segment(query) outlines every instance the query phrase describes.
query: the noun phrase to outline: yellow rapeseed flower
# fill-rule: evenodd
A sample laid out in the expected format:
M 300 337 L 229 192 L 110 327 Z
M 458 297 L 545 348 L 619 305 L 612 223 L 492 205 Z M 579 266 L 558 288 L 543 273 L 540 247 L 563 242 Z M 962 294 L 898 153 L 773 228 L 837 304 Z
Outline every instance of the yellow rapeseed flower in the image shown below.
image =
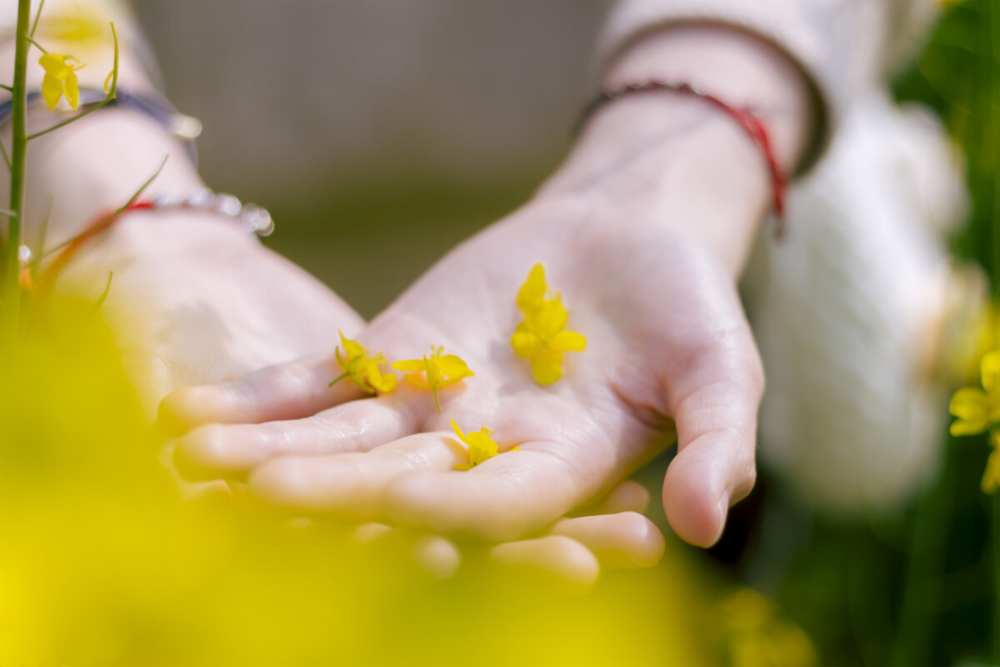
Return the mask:
M 562 366 L 566 352 L 580 352 L 586 348 L 586 337 L 580 333 L 565 330 L 568 320 L 568 312 L 562 303 L 560 294 L 550 295 L 542 264 L 535 264 L 526 281 L 519 290 L 517 297 L 517 305 L 525 314 L 525 318 L 511 337 L 510 344 L 518 356 L 530 361 L 535 380 L 544 386 L 551 385 L 562 377 Z
M 453 467 L 458 470 L 468 470 L 498 455 L 499 449 L 497 443 L 493 441 L 492 436 L 493 431 L 484 425 L 479 432 L 463 433 L 453 418 L 451 424 L 453 430 L 460 440 L 468 446 L 469 463 L 463 464 L 457 464 Z M 516 451 L 521 447 L 514 447 L 509 451 Z
M 69 63 L 77 60 L 72 56 L 63 55 L 52 53 L 44 53 L 40 58 L 39 63 L 45 71 L 41 89 L 44 100 L 49 109 L 54 110 L 63 94 L 72 109 L 76 110 L 79 103 L 79 86 L 76 71 L 82 68 L 82 64 L 74 66 Z
M 950 427 L 951 434 L 956 436 L 978 434 L 1000 421 L 1000 349 L 986 354 L 981 361 L 980 370 L 983 389 L 976 387 L 968 387 L 958 390 L 952 397 L 949 408 L 951 414 L 958 418 Z
M 468 368 L 467 363 L 455 354 L 443 355 L 443 346 L 436 347 L 432 346 L 432 354 L 429 358 L 426 354 L 422 359 L 402 360 L 393 364 L 392 368 L 405 372 L 405 378 L 411 385 L 432 391 L 437 411 L 441 413 L 438 390 L 452 385 L 475 374 Z
M 543 265 L 539 263 L 532 268 L 526 281 L 519 289 L 516 300 L 518 308 L 527 314 L 536 310 L 543 305 L 546 299 L 552 299 L 547 284 Z
M 372 356 L 359 342 L 345 338 L 342 332 L 338 332 L 341 340 L 341 345 L 336 348 L 336 358 L 344 372 L 328 385 L 332 386 L 348 376 L 361 390 L 373 395 L 377 390 L 383 393 L 389 393 L 397 387 L 397 377 L 391 373 L 383 375 L 379 369 L 379 365 L 388 363 L 381 352 Z M 344 352 L 344 356 L 340 355 L 342 345 Z
M 991 434 L 991 443 L 994 450 L 990 453 L 981 483 L 983 493 L 992 494 L 1000 487 L 1000 433 L 995 432 Z

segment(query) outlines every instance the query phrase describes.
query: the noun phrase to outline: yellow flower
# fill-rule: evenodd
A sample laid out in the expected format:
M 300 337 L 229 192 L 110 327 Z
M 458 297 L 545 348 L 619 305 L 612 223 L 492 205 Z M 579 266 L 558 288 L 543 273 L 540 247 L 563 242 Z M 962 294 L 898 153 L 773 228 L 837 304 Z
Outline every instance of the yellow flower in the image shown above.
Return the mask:
M 498 445 L 493 441 L 492 436 L 493 431 L 486 426 L 482 426 L 480 432 L 463 433 L 453 418 L 451 424 L 453 430 L 460 440 L 468 446 L 469 464 L 455 464 L 455 470 L 468 470 L 498 455 L 499 451 Z M 511 449 L 510 451 L 520 450 L 519 446 Z
M 562 364 L 565 358 L 565 352 L 580 352 L 586 348 L 586 337 L 579 333 L 565 330 L 568 320 L 568 313 L 561 301 L 561 297 L 557 294 L 554 299 L 543 299 L 542 303 L 526 315 L 524 320 L 517 328 L 511 338 L 510 343 L 516 354 L 520 357 L 530 361 L 534 378 L 542 386 L 552 385 L 562 377 Z
M 437 347 L 432 346 L 432 354 L 429 358 L 425 355 L 422 359 L 402 360 L 393 364 L 392 368 L 405 372 L 405 379 L 415 387 L 432 390 L 437 411 L 441 414 L 441 409 L 438 396 L 438 390 L 454 384 L 466 377 L 475 375 L 468 367 L 466 362 L 456 355 L 442 355 L 443 346 Z
M 345 356 L 341 356 L 341 346 L 336 347 L 336 358 L 344 372 L 328 385 L 332 386 L 348 376 L 362 390 L 372 395 L 377 390 L 384 393 L 392 392 L 397 387 L 397 377 L 391 373 L 383 375 L 377 366 L 388 363 L 381 352 L 373 356 L 369 356 L 369 352 L 360 344 L 343 336 L 342 332 L 338 331 Z
M 968 387 L 958 390 L 952 397 L 949 408 L 951 414 L 959 418 L 950 427 L 951 434 L 956 436 L 978 434 L 985 430 L 992 424 L 1000 422 L 1000 350 L 987 353 L 981 361 L 980 370 L 983 390 L 975 387 Z
M 721 603 L 724 635 L 728 642 L 731 663 L 736 667 L 756 665 L 770 665 L 776 667 L 804 667 L 818 663 L 817 653 L 808 636 L 797 626 L 781 617 L 773 602 L 750 588 L 742 588 Z
M 1000 485 L 1000 450 L 994 448 L 989 457 L 981 484 L 982 492 L 989 494 L 994 493 Z
M 42 93 L 44 101 L 50 110 L 54 110 L 63 94 L 72 109 L 76 110 L 79 103 L 79 85 L 75 71 L 83 67 L 83 65 L 72 66 L 69 61 L 77 61 L 74 57 L 51 53 L 46 53 L 41 56 L 39 63 L 46 72 L 42 84 Z
M 565 352 L 582 352 L 586 346 L 586 338 L 580 333 L 565 330 L 568 320 L 568 313 L 562 302 L 560 293 L 552 294 L 547 283 L 543 264 L 535 264 L 524 284 L 520 287 L 516 299 L 517 306 L 526 316 L 511 337 L 511 345 L 517 355 L 530 361 L 534 378 L 543 386 L 551 385 L 561 378 Z
M 539 263 L 534 266 L 529 273 L 529 276 L 519 290 L 517 296 L 517 304 L 518 308 L 527 314 L 536 310 L 543 305 L 547 297 L 550 298 L 543 265 Z

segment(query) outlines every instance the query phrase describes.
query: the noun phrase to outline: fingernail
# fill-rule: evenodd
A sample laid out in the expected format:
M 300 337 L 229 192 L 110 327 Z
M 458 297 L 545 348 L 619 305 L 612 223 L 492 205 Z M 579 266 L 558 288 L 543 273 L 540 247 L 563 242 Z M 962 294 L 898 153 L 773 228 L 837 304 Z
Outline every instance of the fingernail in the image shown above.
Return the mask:
M 718 521 L 716 534 L 713 543 L 717 542 L 723 535 L 725 528 L 728 514 L 730 495 L 728 491 L 724 491 L 719 498 L 717 505 Z

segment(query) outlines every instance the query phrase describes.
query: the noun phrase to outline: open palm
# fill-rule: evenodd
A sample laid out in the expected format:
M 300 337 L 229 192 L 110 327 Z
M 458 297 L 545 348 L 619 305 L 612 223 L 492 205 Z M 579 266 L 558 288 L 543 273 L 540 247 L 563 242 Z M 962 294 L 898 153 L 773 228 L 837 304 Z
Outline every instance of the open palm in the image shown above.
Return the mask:
M 598 206 L 558 197 L 538 200 L 453 251 L 369 326 L 360 339 L 372 352 L 383 351 L 390 360 L 420 358 L 437 345 L 467 361 L 475 376 L 440 391 L 441 414 L 430 392 L 403 383 L 395 393 L 340 404 L 344 391 L 328 390 L 329 409 L 307 417 L 317 395 L 341 370 L 333 359 L 270 368 L 231 384 L 176 393 L 166 404 L 167 412 L 182 415 L 211 397 L 226 396 L 219 420 L 264 423 L 203 427 L 182 439 L 180 449 L 187 461 L 213 470 L 250 471 L 251 488 L 261 497 L 279 505 L 389 517 L 440 531 L 464 533 L 491 539 L 511 539 L 540 527 L 601 494 L 669 444 L 662 436 L 676 425 L 681 450 L 667 473 L 663 496 L 668 517 L 680 536 L 696 544 L 711 544 L 721 532 L 728 506 L 746 494 L 753 483 L 756 412 L 763 384 L 760 362 L 729 272 L 704 248 L 639 213 L 609 213 Z M 514 301 L 518 289 L 534 264 L 541 262 L 570 312 L 569 327 L 587 336 L 587 350 L 566 355 L 563 379 L 550 386 L 539 386 L 527 361 L 514 354 L 509 341 L 521 318 Z M 488 425 L 504 453 L 464 473 L 453 470 L 469 456 L 451 433 L 451 419 L 467 431 Z

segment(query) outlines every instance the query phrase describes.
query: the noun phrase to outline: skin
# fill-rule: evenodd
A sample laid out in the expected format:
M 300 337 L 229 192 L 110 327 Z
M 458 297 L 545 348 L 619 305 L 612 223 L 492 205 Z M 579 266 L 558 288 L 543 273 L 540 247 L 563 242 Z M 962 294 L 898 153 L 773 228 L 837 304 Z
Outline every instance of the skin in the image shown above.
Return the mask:
M 326 360 L 332 352 L 338 328 L 351 337 L 361 336 L 365 322 L 335 294 L 290 262 L 268 250 L 229 221 L 206 213 L 176 212 L 132 213 L 88 243 L 60 275 L 54 291 L 80 293 L 97 299 L 111 269 L 115 280 L 101 314 L 116 336 L 151 420 L 164 396 L 183 387 L 216 383 L 308 355 Z M 29 177 L 27 241 L 37 248 L 40 236 L 37 221 L 52 207 L 46 248 L 72 236 L 88 221 L 126 201 L 168 154 L 167 166 L 146 194 L 191 192 L 205 186 L 181 146 L 152 121 L 124 110 L 105 110 L 32 143 Z M 610 567 L 662 553 L 663 536 L 646 520 L 634 513 L 645 505 L 634 502 L 635 492 L 623 492 L 634 500 L 613 507 L 603 528 L 522 543 L 513 550 L 524 564 L 533 564 L 573 581 L 594 581 L 602 558 Z M 347 383 L 309 395 L 295 366 L 283 366 L 277 374 L 264 370 L 270 391 L 289 391 L 296 411 L 317 412 L 331 399 L 339 403 L 357 397 Z M 182 481 L 172 466 L 173 446 L 163 456 L 187 498 L 232 498 L 241 486 L 219 480 Z M 441 539 L 429 535 L 415 557 L 426 561 L 428 569 L 447 568 L 451 552 Z M 145 84 L 140 71 L 123 53 L 122 86 L 140 90 Z M 213 406 L 190 406 L 173 426 L 211 418 Z M 100 87 L 106 69 L 101 64 L 81 73 L 81 86 Z M 269 398 L 256 416 L 280 415 L 294 406 Z M 30 120 L 33 130 L 57 121 L 55 115 L 39 109 Z M 11 53 L 0 53 L 0 67 L 10 65 Z M 599 546 L 600 555 L 587 545 L 592 541 Z
M 771 198 L 771 184 L 758 149 L 732 119 L 703 101 L 664 93 L 618 99 L 592 119 L 568 160 L 524 207 L 452 251 L 368 326 L 359 339 L 366 347 L 395 359 L 419 357 L 435 344 L 465 359 L 477 375 L 441 393 L 443 414 L 436 413 L 430 394 L 405 385 L 391 395 L 344 403 L 342 394 L 325 388 L 339 370 L 329 356 L 271 368 L 226 384 L 178 391 L 166 400 L 161 411 L 174 423 L 190 427 L 212 421 L 220 423 L 195 429 L 177 441 L 177 456 L 192 467 L 219 475 L 248 475 L 251 491 L 266 501 L 289 509 L 385 516 L 401 523 L 488 540 L 510 540 L 537 531 L 578 506 L 595 500 L 669 444 L 662 436 L 676 425 L 679 450 L 664 479 L 663 503 L 673 530 L 692 544 L 708 546 L 720 537 L 728 509 L 753 487 L 756 415 L 765 382 L 760 360 L 735 287 Z M 811 132 L 810 92 L 799 73 L 781 54 L 751 36 L 718 27 L 691 25 L 651 34 L 626 51 L 607 75 L 608 85 L 655 77 L 688 81 L 736 105 L 752 105 L 769 127 L 777 158 L 786 173 L 795 165 Z M 539 387 L 507 342 L 520 318 L 513 301 L 518 287 L 538 261 L 571 312 L 569 328 L 587 335 L 587 351 L 568 355 L 563 380 L 551 387 Z M 460 475 L 452 470 L 464 457 L 448 427 L 452 418 L 467 432 L 484 424 L 493 428 L 502 451 L 521 446 Z

